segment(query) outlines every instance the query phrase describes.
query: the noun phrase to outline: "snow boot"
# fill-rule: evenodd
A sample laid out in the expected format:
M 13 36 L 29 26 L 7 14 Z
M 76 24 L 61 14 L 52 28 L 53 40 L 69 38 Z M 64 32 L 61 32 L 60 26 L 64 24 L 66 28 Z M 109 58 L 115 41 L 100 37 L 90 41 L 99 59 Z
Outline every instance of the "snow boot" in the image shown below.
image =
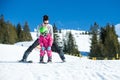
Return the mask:
M 43 58 L 43 56 L 40 56 L 40 63 L 44 63 Z
M 18 62 L 27 62 L 27 58 L 30 53 L 29 51 L 26 51 L 23 56 L 23 58 Z
M 22 59 L 18 62 L 27 62 L 26 59 Z
M 66 62 L 66 60 L 64 59 L 61 60 L 64 62 Z
M 48 64 L 50 62 L 51 64 L 52 60 L 52 57 L 48 57 L 48 62 L 47 60 Z

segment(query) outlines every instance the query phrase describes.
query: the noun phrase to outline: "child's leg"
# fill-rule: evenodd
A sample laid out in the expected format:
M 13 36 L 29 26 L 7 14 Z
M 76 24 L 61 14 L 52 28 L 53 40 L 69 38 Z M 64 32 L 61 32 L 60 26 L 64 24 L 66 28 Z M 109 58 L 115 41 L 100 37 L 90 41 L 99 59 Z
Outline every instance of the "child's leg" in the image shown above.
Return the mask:
M 52 50 L 50 49 L 45 50 L 47 51 L 48 61 L 49 62 L 53 61 L 52 60 Z
M 41 49 L 40 52 L 40 62 L 43 62 L 43 58 L 45 54 L 45 49 Z

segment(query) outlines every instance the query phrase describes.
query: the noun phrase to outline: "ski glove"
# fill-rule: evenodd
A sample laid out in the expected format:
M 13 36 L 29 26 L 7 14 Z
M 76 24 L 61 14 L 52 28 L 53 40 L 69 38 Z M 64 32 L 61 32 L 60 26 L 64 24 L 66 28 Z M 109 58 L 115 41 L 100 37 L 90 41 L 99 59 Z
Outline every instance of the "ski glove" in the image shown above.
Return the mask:
M 51 49 L 50 45 L 47 49 L 47 50 L 51 50 Z
M 45 49 L 45 47 L 40 48 L 44 51 Z

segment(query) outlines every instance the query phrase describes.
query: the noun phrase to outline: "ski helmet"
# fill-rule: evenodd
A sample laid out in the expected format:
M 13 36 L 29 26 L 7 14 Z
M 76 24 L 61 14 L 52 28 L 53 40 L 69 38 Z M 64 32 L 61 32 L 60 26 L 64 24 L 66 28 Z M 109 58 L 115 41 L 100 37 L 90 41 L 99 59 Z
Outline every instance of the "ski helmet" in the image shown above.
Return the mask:
M 48 31 L 47 27 L 42 26 L 40 29 L 40 33 L 44 33 Z

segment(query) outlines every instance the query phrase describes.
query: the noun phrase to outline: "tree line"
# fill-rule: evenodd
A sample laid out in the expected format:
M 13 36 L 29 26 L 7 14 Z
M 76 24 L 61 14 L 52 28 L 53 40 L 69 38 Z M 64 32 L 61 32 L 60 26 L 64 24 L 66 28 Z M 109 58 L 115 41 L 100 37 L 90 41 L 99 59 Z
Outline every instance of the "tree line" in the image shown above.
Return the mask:
M 117 54 L 118 55 L 120 56 L 120 44 L 118 40 L 118 35 L 116 33 L 114 25 L 107 24 L 106 26 L 102 27 L 101 27 L 95 22 L 93 26 L 91 26 L 91 37 L 92 35 L 91 42 L 91 47 L 89 56 L 92 57 L 97 57 L 98 59 L 102 59 L 106 58 L 110 59 L 114 57 L 115 59 Z
M 4 17 L 2 14 L 0 17 L 0 43 L 5 44 L 13 44 L 20 41 L 28 41 L 32 40 L 31 33 L 30 35 L 30 30 L 27 22 L 25 22 L 24 27 L 23 25 L 23 29 L 20 23 L 16 24 L 18 25 L 16 26 L 12 24 L 8 21 L 6 21 L 5 22 Z
M 102 59 L 108 57 L 106 58 L 116 57 L 116 55 L 117 53 L 120 57 L 120 43 L 119 43 L 117 34 L 116 34 L 114 25 L 107 24 L 107 25 L 102 27 L 100 26 L 95 22 L 93 26 L 92 24 L 89 34 L 89 35 L 93 36 L 91 38 L 90 55 L 89 53 L 90 58 L 93 57 L 97 57 L 98 59 Z M 0 43 L 5 44 L 13 44 L 20 41 L 28 41 L 32 40 L 32 38 L 30 32 L 29 26 L 27 22 L 25 22 L 24 26 L 20 26 L 22 25 L 20 23 L 16 24 L 18 25 L 16 26 L 12 24 L 8 21 L 6 21 L 5 22 L 4 17 L 2 14 L 0 17 Z M 78 48 L 75 41 L 74 37 L 71 32 L 68 32 L 66 35 L 67 41 L 64 41 L 65 45 L 64 43 L 64 52 L 67 54 L 74 55 L 78 55 L 81 53 L 78 50 Z M 54 33 L 58 32 L 58 30 L 55 24 L 53 26 L 53 31 Z M 54 44 L 52 48 L 53 50 L 54 52 Z M 59 31 L 61 32 L 60 29 Z
M 13 44 L 17 42 L 26 41 L 31 41 L 32 39 L 30 32 L 29 26 L 27 22 L 25 22 L 25 23 L 22 27 L 20 23 L 19 22 L 16 26 L 11 23 L 9 22 L 11 21 L 6 21 L 5 22 L 4 17 L 2 14 L 0 17 L 0 43 L 5 44 Z M 64 46 L 64 51 L 66 54 L 75 55 L 79 55 L 80 52 L 79 52 L 75 43 L 73 35 L 72 36 L 71 32 L 70 32 L 66 34 L 68 38 L 66 42 L 63 43 L 65 43 Z M 53 31 L 54 33 L 58 32 L 58 30 L 55 24 L 53 26 Z M 54 48 L 55 47 L 54 44 L 52 48 L 53 50 L 54 51 L 55 51 Z

